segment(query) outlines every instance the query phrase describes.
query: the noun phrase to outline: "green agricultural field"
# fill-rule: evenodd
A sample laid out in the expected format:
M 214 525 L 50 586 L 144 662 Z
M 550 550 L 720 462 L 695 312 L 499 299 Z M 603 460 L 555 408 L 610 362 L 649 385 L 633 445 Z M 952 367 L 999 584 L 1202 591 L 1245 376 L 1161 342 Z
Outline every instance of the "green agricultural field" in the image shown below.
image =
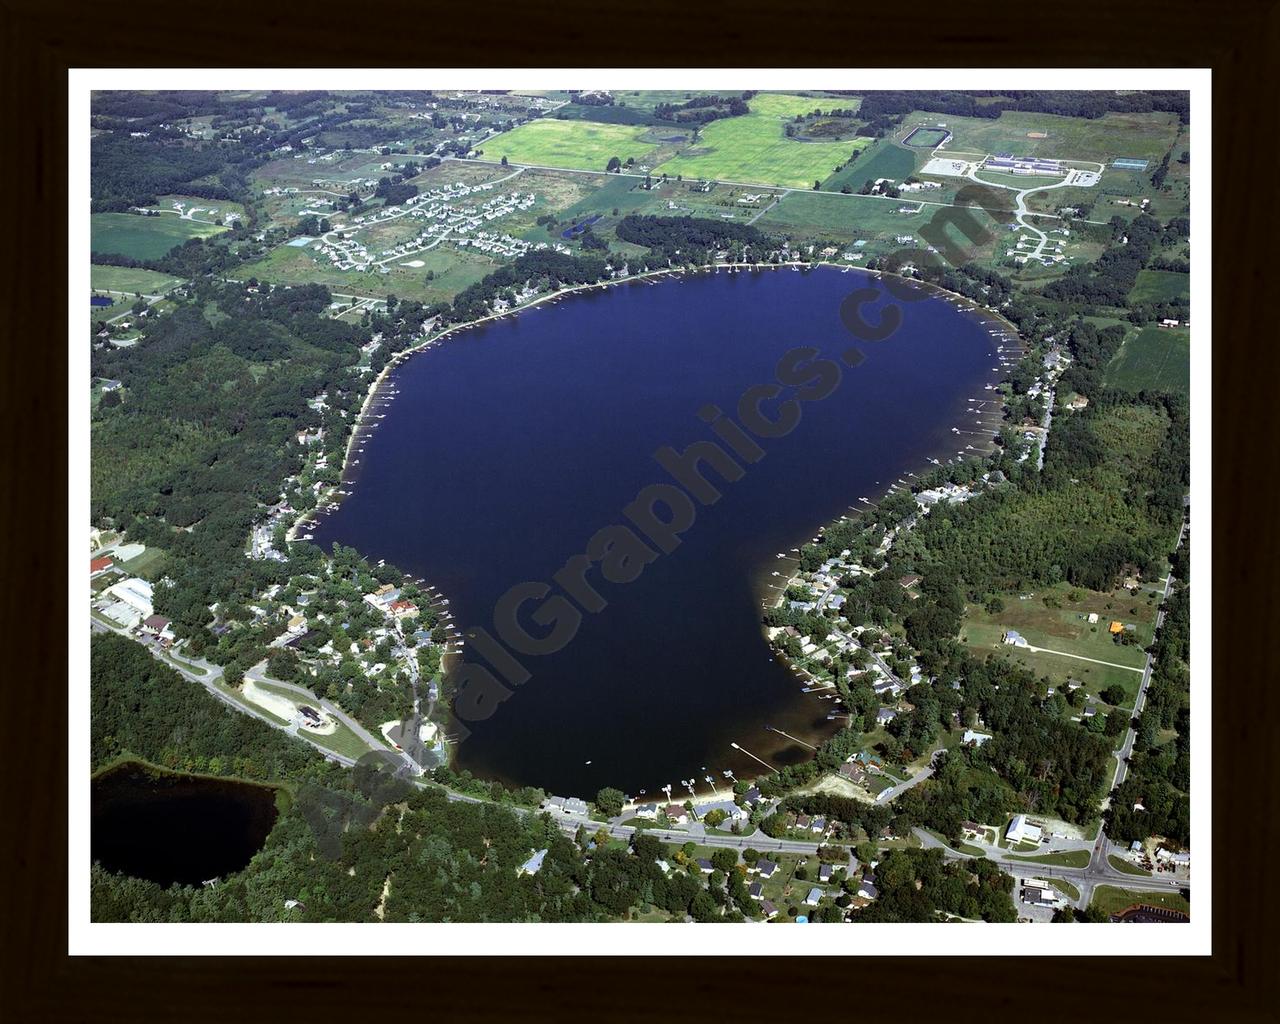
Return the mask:
M 603 171 L 611 158 L 616 156 L 624 162 L 632 156 L 641 164 L 658 148 L 655 144 L 640 141 L 646 130 L 637 126 L 617 125 L 594 122 L 542 118 L 519 126 L 483 143 L 483 152 L 486 159 L 499 160 L 504 156 L 512 163 Z
M 743 116 L 714 121 L 703 128 L 698 141 L 658 167 L 659 171 L 668 174 L 804 188 L 831 177 L 836 166 L 847 161 L 852 153 L 869 145 L 870 139 L 857 139 L 838 142 L 805 142 L 789 139 L 784 134 L 785 125 L 797 114 L 809 112 L 826 102 L 809 97 L 789 95 L 761 94 L 750 100 L 751 113 Z
M 1170 113 L 1108 113 L 1099 118 L 1091 119 L 1017 111 L 1005 111 L 996 119 L 945 117 L 945 124 L 955 135 L 944 152 L 982 154 L 1000 152 L 1060 159 L 1093 161 L 1107 163 L 1118 157 L 1144 158 L 1158 162 L 1178 135 L 1177 115 Z M 905 124 L 927 121 L 936 115 L 915 112 L 904 119 Z M 1029 133 L 1043 133 L 1046 138 L 1029 138 Z
M 163 215 L 148 217 L 140 215 L 119 213 L 97 213 L 90 216 L 92 252 L 122 255 L 141 260 L 158 259 L 175 247 L 194 237 L 209 237 L 224 232 L 226 228 L 183 219 L 177 216 Z
M 1150 389 L 1190 392 L 1190 342 L 1189 331 L 1182 329 L 1170 329 L 1148 326 L 1138 333 L 1127 338 L 1107 368 L 1106 379 L 1111 385 L 1135 391 Z
M 1103 885 L 1096 888 L 1090 905 L 1108 915 L 1118 913 L 1136 904 L 1159 907 L 1190 915 L 1190 902 L 1179 893 L 1173 892 L 1169 893 L 1125 890 L 1115 886 Z
M 901 182 L 915 171 L 917 162 L 916 154 L 887 139 L 880 139 L 861 152 L 851 164 L 825 181 L 823 187 L 825 191 L 837 191 L 846 186 L 855 192 L 868 182 L 882 177 Z
M 1129 295 L 1130 303 L 1149 302 L 1161 302 L 1177 299 L 1190 299 L 1190 278 L 1188 274 L 1156 270 L 1144 269 L 1139 272 L 1136 283 Z
M 130 296 L 140 293 L 146 295 L 162 294 L 181 283 L 181 279 L 146 269 L 96 265 L 91 266 L 91 290 L 121 293 Z M 116 307 L 112 307 L 117 312 L 124 312 L 129 304 L 123 304 L 117 299 Z

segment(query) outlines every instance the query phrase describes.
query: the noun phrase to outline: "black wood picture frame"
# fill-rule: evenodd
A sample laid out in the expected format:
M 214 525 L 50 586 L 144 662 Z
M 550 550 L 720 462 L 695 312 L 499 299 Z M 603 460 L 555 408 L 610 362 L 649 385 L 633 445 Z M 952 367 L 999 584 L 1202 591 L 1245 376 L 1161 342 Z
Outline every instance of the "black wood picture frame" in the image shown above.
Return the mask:
M 1108 1017 L 1246 1022 L 1280 1020 L 1276 884 L 1270 874 L 1278 813 L 1275 672 L 1268 630 L 1274 622 L 1276 433 L 1264 395 L 1274 390 L 1267 249 L 1275 236 L 1275 150 L 1252 129 L 1276 124 L 1280 7 L 1246 0 L 1112 4 L 1101 8 L 1019 3 L 792 7 L 749 0 L 724 8 L 606 7 L 574 0 L 548 5 L 494 3 L 479 9 L 391 2 L 362 8 L 328 3 L 270 6 L 239 0 L 182 8 L 150 1 L 88 9 L 59 0 L 7 0 L 0 8 L 8 240 L 3 288 L 6 330 L 0 382 L 6 453 L 3 622 L 8 626 L 0 727 L 9 782 L 3 848 L 4 956 L 0 1014 L 12 1021 L 206 1020 L 311 1014 L 325 1019 L 404 1012 L 451 1020 L 506 1021 L 529 1017 L 693 1020 L 712 1015 L 780 1019 L 809 1014 L 881 1019 L 921 1014 L 976 1021 L 1009 1015 L 1048 1021 Z M 1214 414 L 1213 517 L 1213 955 L 1195 958 L 913 958 L 868 936 L 858 960 L 716 957 L 716 931 L 707 930 L 707 957 L 691 960 L 542 959 L 118 958 L 67 956 L 67 834 L 67 774 L 64 720 L 68 690 L 65 616 L 66 458 L 67 70 L 76 67 L 613 66 L 844 67 L 1009 67 L 1211 67 L 1213 71 Z M 539 954 L 555 956 L 554 931 L 537 942 Z

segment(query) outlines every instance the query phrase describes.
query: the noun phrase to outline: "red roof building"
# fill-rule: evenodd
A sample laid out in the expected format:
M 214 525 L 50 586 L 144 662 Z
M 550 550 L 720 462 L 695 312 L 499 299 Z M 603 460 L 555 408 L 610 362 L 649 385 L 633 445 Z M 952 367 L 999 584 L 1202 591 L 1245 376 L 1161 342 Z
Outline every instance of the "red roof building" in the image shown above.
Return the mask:
M 91 559 L 90 568 L 91 575 L 95 575 L 111 567 L 113 563 L 110 557 L 105 556 Z

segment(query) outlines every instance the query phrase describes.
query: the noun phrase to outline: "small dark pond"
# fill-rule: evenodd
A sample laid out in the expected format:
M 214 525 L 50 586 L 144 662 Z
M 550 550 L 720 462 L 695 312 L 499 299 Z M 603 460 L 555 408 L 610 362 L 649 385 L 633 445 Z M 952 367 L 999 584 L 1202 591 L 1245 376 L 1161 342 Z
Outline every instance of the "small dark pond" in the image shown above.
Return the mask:
M 91 783 L 91 857 L 103 867 L 167 886 L 176 882 L 192 886 L 242 870 L 262 846 L 277 817 L 275 788 L 240 781 L 158 771 L 136 762 L 128 762 L 96 776 Z

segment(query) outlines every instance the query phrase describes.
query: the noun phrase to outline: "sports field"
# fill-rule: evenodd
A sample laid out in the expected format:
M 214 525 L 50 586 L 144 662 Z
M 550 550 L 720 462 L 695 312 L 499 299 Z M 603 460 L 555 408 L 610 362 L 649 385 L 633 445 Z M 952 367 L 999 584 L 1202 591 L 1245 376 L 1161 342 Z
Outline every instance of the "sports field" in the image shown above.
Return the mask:
M 180 282 L 179 278 L 146 269 L 95 265 L 91 269 L 91 288 L 96 291 L 107 291 L 125 293 L 132 295 L 139 293 L 146 295 L 162 294 Z M 119 307 L 116 312 L 124 311 Z
M 1189 331 L 1182 329 L 1170 329 L 1148 326 L 1139 333 L 1128 338 L 1107 368 L 1106 375 L 1107 382 L 1116 386 L 1136 391 L 1145 389 L 1189 392 L 1190 380 L 1190 348 Z
M 146 216 L 120 213 L 98 213 L 90 216 L 91 252 L 122 255 L 137 259 L 156 259 L 165 255 L 168 251 L 194 237 L 208 237 L 224 232 L 227 228 L 182 219 L 175 215 Z
M 918 127 L 908 133 L 904 140 L 904 144 L 916 148 L 935 148 L 945 140 L 949 133 L 947 129 L 927 127 Z
M 624 162 L 632 156 L 642 165 L 651 153 L 658 148 L 655 144 L 639 141 L 646 132 L 644 127 L 573 120 L 543 118 L 524 124 L 483 143 L 483 154 L 486 159 L 499 160 L 505 156 L 511 163 L 603 171 L 611 158 L 616 156 Z
M 830 107 L 834 101 L 784 94 L 760 94 L 748 101 L 752 112 L 743 116 L 714 121 L 703 128 L 699 140 L 657 168 L 667 174 L 803 188 L 831 177 L 836 166 L 847 161 L 853 152 L 869 145 L 871 140 L 863 138 L 838 142 L 803 142 L 785 138 L 784 126 L 798 114 L 807 113 L 821 106 Z

